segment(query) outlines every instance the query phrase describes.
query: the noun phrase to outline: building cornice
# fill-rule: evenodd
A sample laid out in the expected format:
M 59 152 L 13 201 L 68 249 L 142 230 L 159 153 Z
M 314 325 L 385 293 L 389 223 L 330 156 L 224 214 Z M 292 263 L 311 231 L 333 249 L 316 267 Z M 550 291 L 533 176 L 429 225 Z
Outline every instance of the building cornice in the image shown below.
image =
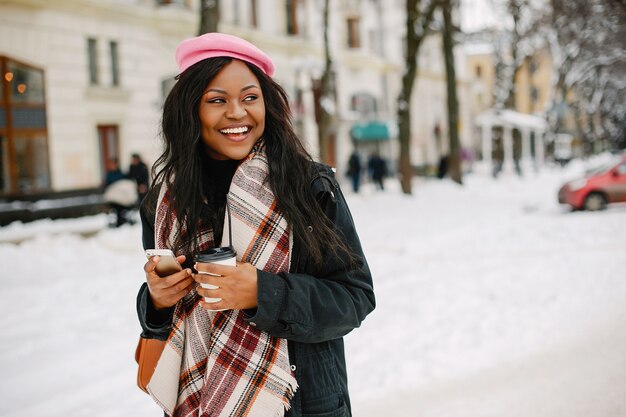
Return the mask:
M 385 73 L 396 72 L 400 71 L 401 67 L 397 64 L 391 61 L 379 57 L 366 54 L 359 50 L 342 50 L 337 55 L 337 59 L 340 64 L 346 68 L 350 69 L 361 70 L 366 68 Z
M 107 21 L 113 21 L 124 24 L 146 26 L 151 26 L 164 33 L 178 35 L 184 38 L 190 35 L 189 27 L 196 28 L 199 20 L 199 15 L 194 11 L 178 6 L 162 6 L 140 3 L 136 4 L 119 2 L 92 0 L 3 0 L 3 6 L 14 6 L 31 9 L 31 11 L 43 10 L 50 11 L 66 12 L 76 15 Z
M 290 36 L 283 34 L 270 34 L 255 29 L 220 23 L 220 32 L 228 33 L 242 38 L 254 43 L 262 50 L 269 51 L 278 50 L 280 53 L 290 57 L 311 57 L 323 59 L 323 50 L 312 42 L 304 38 L 296 36 Z

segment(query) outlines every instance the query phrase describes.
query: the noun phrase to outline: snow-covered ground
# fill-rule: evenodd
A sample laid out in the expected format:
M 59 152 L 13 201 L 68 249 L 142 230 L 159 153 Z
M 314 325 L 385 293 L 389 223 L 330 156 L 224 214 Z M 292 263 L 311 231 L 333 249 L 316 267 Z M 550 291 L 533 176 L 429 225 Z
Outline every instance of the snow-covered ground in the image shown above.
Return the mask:
M 378 307 L 360 328 L 345 337 L 354 415 L 358 417 L 418 416 L 423 417 L 463 416 L 604 417 L 626 415 L 626 206 L 614 206 L 601 213 L 570 212 L 556 204 L 557 186 L 585 168 L 580 162 L 563 169 L 549 169 L 520 178 L 506 175 L 496 180 L 479 174 L 467 175 L 463 187 L 446 180 L 415 179 L 413 196 L 402 195 L 390 180 L 386 192 L 375 192 L 367 186 L 360 195 L 345 191 L 374 276 Z M 135 386 L 134 347 L 140 330 L 135 317 L 135 293 L 143 279 L 143 259 L 139 226 L 105 229 L 106 215 L 82 219 L 16 224 L 0 229 L 0 241 L 16 240 L 22 243 L 0 243 L 0 415 L 8 417 L 70 417 L 159 416 L 158 407 Z

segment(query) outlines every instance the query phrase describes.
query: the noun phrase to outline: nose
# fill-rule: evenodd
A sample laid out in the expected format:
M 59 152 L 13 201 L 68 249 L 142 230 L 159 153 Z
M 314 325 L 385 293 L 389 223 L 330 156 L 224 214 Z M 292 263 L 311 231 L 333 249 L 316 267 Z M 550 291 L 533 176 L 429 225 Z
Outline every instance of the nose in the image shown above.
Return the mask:
M 245 109 L 240 102 L 236 101 L 231 101 L 228 106 L 226 112 L 225 116 L 230 119 L 239 119 L 243 118 L 246 114 L 246 110 Z

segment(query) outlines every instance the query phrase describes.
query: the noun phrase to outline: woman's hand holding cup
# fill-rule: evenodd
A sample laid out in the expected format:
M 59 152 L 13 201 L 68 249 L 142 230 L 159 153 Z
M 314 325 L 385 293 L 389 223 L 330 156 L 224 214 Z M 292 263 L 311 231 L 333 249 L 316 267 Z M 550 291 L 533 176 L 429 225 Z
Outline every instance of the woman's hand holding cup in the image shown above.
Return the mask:
M 257 307 L 257 270 L 252 264 L 248 263 L 237 262 L 235 266 L 204 262 L 196 262 L 195 269 L 199 272 L 193 276 L 195 281 L 200 284 L 197 289 L 199 295 L 205 297 L 205 301 L 201 301 L 202 307 L 208 310 L 247 309 Z

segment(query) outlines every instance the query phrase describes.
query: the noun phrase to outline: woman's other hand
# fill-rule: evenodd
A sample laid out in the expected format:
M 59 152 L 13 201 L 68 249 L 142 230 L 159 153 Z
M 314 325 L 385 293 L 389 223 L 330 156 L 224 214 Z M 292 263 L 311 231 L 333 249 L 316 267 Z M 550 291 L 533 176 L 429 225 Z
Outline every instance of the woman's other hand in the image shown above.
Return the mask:
M 236 309 L 240 310 L 253 308 L 257 306 L 257 270 L 252 264 L 248 263 L 237 262 L 237 266 L 230 266 L 208 263 L 196 263 L 195 268 L 200 272 L 204 272 L 220 276 L 216 276 L 205 274 L 194 274 L 195 281 L 200 284 L 210 284 L 220 288 L 212 289 L 197 287 L 198 294 L 204 297 L 215 298 L 221 298 L 221 301 L 210 303 L 201 300 L 202 307 L 211 310 Z
M 191 269 L 188 268 L 173 274 L 165 277 L 161 277 L 157 274 L 155 269 L 161 257 L 157 256 L 153 256 L 144 266 L 149 291 L 153 304 L 156 309 L 161 309 L 171 307 L 191 291 L 194 285 Z M 181 264 L 185 261 L 186 257 L 183 254 L 175 259 Z

